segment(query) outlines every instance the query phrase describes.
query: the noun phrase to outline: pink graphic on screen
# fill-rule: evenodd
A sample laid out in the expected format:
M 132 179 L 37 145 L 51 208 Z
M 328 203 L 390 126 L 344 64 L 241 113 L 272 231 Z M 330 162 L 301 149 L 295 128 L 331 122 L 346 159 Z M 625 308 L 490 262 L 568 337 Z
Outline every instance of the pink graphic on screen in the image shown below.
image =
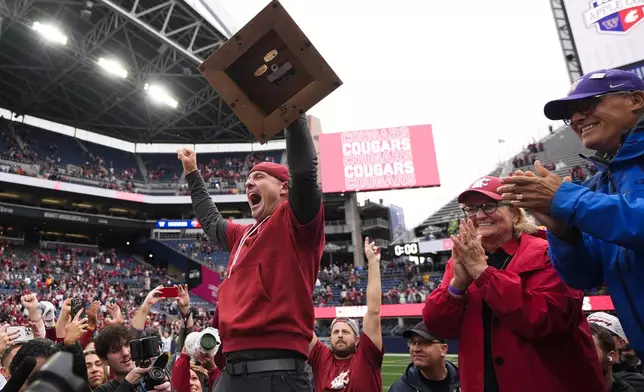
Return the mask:
M 205 267 L 201 266 L 201 271 L 202 283 L 198 286 L 194 287 L 190 292 L 196 295 L 213 304 L 217 304 L 218 294 L 218 289 L 221 282 L 221 275 L 217 272 Z
M 325 134 L 319 135 L 319 143 L 323 192 L 328 193 L 439 186 L 440 183 L 431 125 L 419 125 L 359 131 Z

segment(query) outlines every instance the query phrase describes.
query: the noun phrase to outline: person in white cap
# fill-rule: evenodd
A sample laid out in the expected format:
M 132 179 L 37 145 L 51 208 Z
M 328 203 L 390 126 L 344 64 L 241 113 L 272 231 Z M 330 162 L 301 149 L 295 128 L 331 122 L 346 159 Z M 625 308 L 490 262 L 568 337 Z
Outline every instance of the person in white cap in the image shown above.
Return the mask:
M 612 371 L 614 375 L 630 385 L 637 391 L 644 391 L 644 377 L 638 369 L 642 367 L 636 366 L 642 363 L 633 352 L 633 356 L 624 353 L 632 351 L 629 347 L 629 342 L 620 322 L 617 317 L 604 312 L 596 312 L 591 314 L 587 317 L 587 321 L 598 325 L 610 332 L 615 345 L 617 354 L 617 358 L 612 365 Z

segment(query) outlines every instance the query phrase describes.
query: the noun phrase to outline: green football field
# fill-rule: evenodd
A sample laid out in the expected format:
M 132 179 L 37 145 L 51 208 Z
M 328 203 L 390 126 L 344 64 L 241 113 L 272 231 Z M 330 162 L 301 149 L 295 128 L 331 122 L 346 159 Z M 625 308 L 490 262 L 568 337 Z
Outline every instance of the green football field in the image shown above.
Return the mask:
M 387 391 L 392 384 L 401 376 L 410 362 L 410 358 L 409 354 L 386 354 L 383 361 L 382 369 L 383 391 Z M 455 364 L 457 363 L 457 359 L 456 355 L 448 355 L 447 359 Z

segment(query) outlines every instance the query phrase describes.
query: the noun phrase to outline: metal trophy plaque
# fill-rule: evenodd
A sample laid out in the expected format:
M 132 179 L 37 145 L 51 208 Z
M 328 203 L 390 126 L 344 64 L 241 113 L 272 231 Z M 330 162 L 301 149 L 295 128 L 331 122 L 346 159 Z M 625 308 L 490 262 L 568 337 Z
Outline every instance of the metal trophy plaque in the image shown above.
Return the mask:
M 263 144 L 336 89 L 343 83 L 278 1 L 273 1 L 199 66 L 199 70 L 259 142 Z

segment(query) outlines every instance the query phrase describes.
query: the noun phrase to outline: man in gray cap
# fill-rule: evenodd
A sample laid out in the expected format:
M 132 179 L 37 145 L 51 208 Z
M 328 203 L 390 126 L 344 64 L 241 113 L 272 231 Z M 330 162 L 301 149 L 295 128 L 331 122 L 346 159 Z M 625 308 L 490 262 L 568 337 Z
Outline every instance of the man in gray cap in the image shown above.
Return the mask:
M 368 278 L 366 294 L 367 309 L 363 321 L 363 329 L 361 333 L 358 321 L 348 318 L 340 317 L 333 320 L 331 327 L 331 349 L 314 336 L 309 347 L 309 355 L 308 362 L 312 368 L 316 385 L 316 391 L 339 390 L 346 392 L 382 391 L 382 384 L 381 367 L 384 354 L 382 337 L 380 311 L 381 303 L 380 256 L 380 249 L 366 237 L 365 242 L 365 251 L 368 261 Z
M 457 367 L 446 359 L 448 348 L 445 340 L 435 336 L 428 331 L 425 325 L 422 321 L 411 329 L 404 332 L 402 336 L 407 340 L 412 361 L 407 368 L 404 374 L 390 387 L 389 392 L 453 392 L 461 390 Z

